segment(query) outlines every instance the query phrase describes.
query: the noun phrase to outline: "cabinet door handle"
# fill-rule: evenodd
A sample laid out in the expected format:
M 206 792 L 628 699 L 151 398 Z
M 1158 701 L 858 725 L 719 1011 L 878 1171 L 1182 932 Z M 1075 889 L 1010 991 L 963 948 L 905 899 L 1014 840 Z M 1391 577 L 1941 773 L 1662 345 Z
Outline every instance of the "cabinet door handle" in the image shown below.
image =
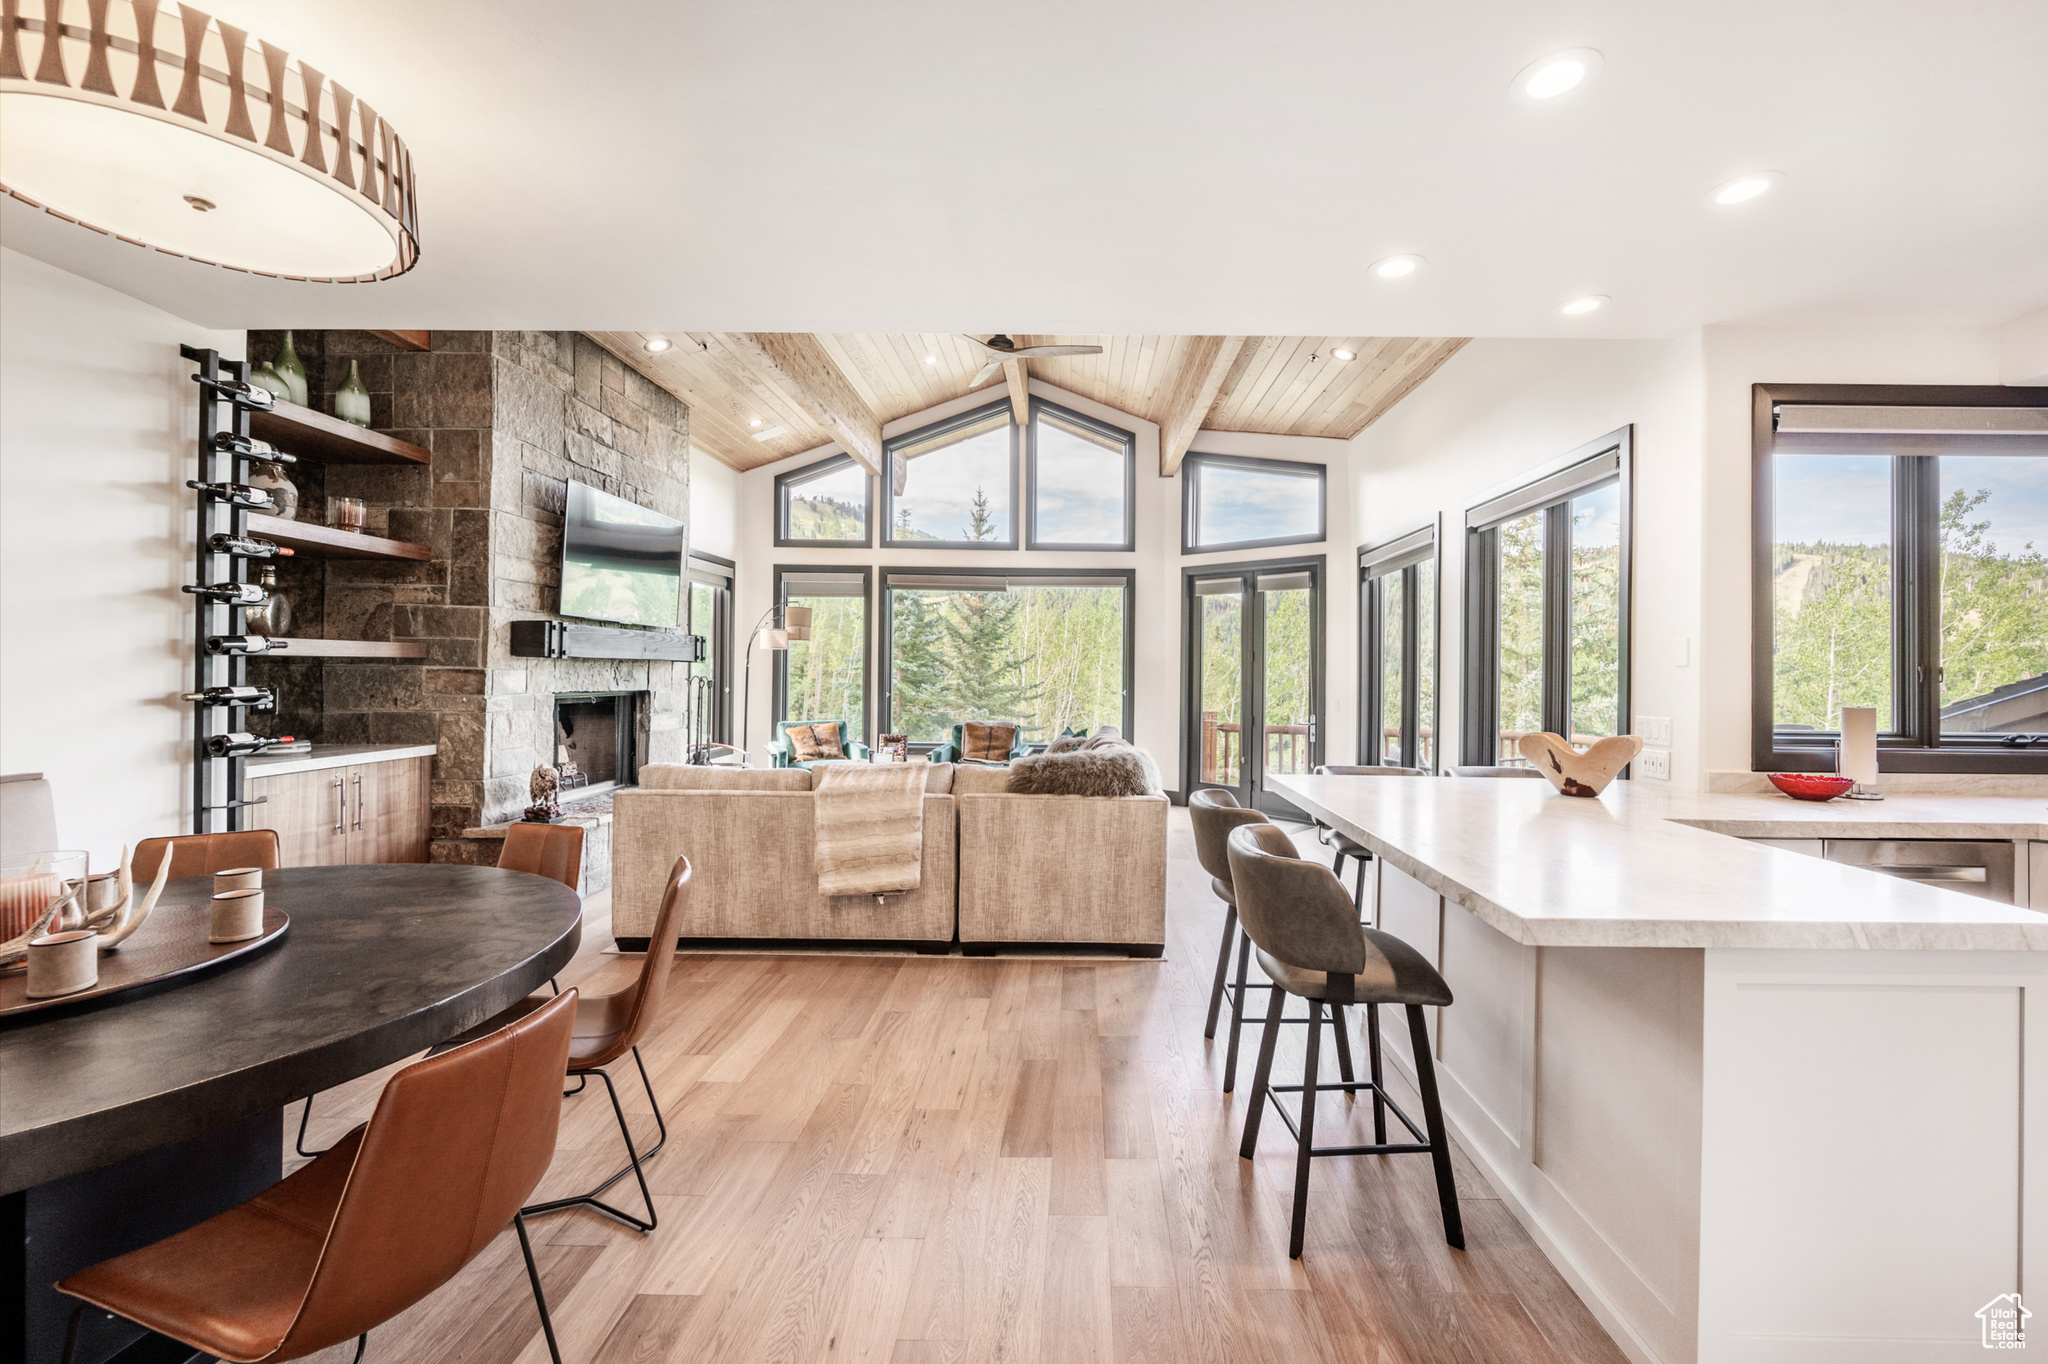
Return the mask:
M 356 800 L 356 813 L 353 828 L 360 831 L 363 827 L 364 811 L 364 804 L 363 783 L 361 773 L 356 773 L 353 778 Z
M 346 795 L 344 778 L 338 776 L 334 782 L 334 788 L 337 799 L 336 812 L 336 820 L 333 831 L 337 835 L 342 834 L 346 827 Z

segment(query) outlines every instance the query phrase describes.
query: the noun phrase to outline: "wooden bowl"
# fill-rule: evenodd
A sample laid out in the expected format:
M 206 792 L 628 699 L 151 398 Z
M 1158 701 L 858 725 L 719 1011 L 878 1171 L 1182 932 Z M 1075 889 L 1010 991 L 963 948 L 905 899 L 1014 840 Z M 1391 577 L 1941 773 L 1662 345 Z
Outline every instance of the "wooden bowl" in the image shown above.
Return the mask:
M 1798 773 L 1770 773 L 1767 778 L 1777 789 L 1795 799 L 1813 801 L 1828 801 L 1847 792 L 1855 785 L 1852 779 L 1833 775 Z

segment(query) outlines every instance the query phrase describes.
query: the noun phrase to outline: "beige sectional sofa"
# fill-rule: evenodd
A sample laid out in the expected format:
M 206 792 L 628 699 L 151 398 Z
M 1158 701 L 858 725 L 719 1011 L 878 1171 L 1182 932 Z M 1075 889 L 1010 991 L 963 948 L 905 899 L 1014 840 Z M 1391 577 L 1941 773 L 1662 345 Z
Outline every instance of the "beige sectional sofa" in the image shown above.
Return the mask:
M 804 769 L 747 769 L 662 765 L 643 766 L 640 786 L 616 797 L 613 838 L 613 936 L 628 950 L 645 947 L 668 870 L 678 855 L 690 856 L 696 875 L 681 935 L 685 941 L 836 941 L 903 944 L 944 951 L 956 938 L 969 954 L 1037 944 L 1095 945 L 1155 957 L 1164 949 L 1167 799 L 1161 794 L 1119 799 L 1009 795 L 1006 769 L 931 764 L 924 799 L 924 845 L 920 888 L 905 895 L 822 897 L 815 892 L 812 774 Z

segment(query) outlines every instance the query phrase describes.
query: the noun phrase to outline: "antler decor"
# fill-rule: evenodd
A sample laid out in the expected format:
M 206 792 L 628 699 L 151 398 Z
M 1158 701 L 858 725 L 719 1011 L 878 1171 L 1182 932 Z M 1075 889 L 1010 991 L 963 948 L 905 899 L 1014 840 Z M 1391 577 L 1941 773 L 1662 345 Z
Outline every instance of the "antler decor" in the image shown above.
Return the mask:
M 151 914 L 169 877 L 172 857 L 167 853 L 160 863 L 158 872 L 148 893 L 139 906 L 133 902 L 132 859 L 129 848 L 124 847 L 118 884 L 119 890 L 115 904 L 85 920 L 80 926 L 100 933 L 99 949 L 110 952 L 132 935 Z

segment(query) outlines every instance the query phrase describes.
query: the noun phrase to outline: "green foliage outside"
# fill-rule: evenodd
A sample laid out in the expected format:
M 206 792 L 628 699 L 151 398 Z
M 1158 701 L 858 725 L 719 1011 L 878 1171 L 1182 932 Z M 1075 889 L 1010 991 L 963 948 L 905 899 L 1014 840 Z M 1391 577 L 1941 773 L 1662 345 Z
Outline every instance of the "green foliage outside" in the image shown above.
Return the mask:
M 1609 487 L 1572 503 L 1573 534 L 1570 593 L 1571 631 L 1571 682 L 1569 727 L 1572 743 L 1584 745 L 1622 732 L 1619 699 L 1621 626 L 1621 568 L 1619 543 L 1598 543 L 1598 523 L 1603 517 L 1619 514 L 1619 488 Z
M 785 538 L 799 540 L 864 540 L 867 535 L 865 507 L 858 504 L 826 497 L 791 496 L 788 501 L 788 526 Z
M 1982 696 L 2006 684 L 2048 673 L 2048 558 L 2029 541 L 2016 552 L 2003 554 L 1987 536 L 1991 521 L 1970 519 L 1990 498 L 1989 490 L 1970 492 L 1958 487 L 1945 498 L 1940 511 L 1942 644 L 1941 705 Z
M 1539 511 L 1499 526 L 1499 597 L 1500 607 L 1498 727 L 1501 733 L 1501 760 L 1520 761 L 1516 740 L 1521 733 L 1543 730 L 1544 612 L 1544 514 Z
M 787 653 L 787 720 L 844 719 L 857 738 L 863 727 L 865 656 L 864 638 L 866 603 L 862 597 L 792 597 L 790 603 L 810 606 L 814 612 L 810 640 L 792 642 Z
M 1237 728 L 1243 720 L 1242 689 L 1242 599 L 1235 595 L 1205 595 L 1198 598 L 1201 621 L 1201 709 L 1205 725 L 1231 726 L 1230 730 L 1205 732 L 1202 779 L 1236 787 L 1240 780 L 1242 752 L 1237 746 Z
M 1311 719 L 1312 643 L 1311 592 L 1305 588 L 1260 593 L 1265 602 L 1263 690 L 1265 735 L 1263 750 L 1266 771 L 1278 774 L 1309 772 L 1309 737 L 1305 732 Z

